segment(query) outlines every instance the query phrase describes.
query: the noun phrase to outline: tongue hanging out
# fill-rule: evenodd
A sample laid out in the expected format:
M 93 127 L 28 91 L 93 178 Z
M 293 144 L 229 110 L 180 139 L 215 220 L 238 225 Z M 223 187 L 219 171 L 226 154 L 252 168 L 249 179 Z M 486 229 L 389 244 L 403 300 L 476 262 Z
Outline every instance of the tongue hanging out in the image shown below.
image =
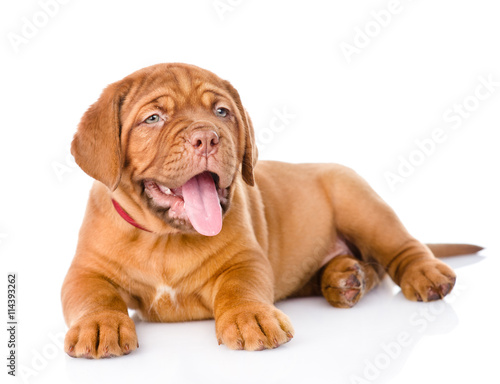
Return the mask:
M 184 200 L 186 213 L 195 230 L 201 234 L 207 236 L 215 236 L 222 230 L 222 211 L 216 187 L 213 179 L 209 172 L 205 172 L 192 178 L 182 186 L 182 193 Z

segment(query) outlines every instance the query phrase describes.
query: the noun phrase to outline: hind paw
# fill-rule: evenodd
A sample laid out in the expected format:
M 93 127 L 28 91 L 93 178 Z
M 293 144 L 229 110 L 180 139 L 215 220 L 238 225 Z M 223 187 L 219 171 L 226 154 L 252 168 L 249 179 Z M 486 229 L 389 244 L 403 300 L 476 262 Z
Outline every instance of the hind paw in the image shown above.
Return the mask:
M 327 266 L 323 274 L 321 287 L 323 295 L 332 306 L 339 308 L 351 308 L 359 301 L 364 294 L 366 285 L 365 280 L 365 275 L 361 266 L 355 259 L 349 259 L 341 265 L 336 265 L 340 263 L 332 263 Z

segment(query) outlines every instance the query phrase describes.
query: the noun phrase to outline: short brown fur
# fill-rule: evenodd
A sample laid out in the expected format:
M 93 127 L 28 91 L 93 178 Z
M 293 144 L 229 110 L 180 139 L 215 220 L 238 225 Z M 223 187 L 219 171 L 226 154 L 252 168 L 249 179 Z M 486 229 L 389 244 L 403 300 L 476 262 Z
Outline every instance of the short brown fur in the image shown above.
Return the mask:
M 63 310 L 69 328 L 64 348 L 70 356 L 96 358 L 127 354 L 138 347 L 134 324 L 127 314 L 127 308 L 134 308 L 147 321 L 168 322 L 215 318 L 217 340 L 233 349 L 259 350 L 276 347 L 291 340 L 294 331 L 289 319 L 272 304 L 287 297 L 322 293 L 334 307 L 351 307 L 387 273 L 399 285 L 407 299 L 427 301 L 441 298 L 450 292 L 455 282 L 455 274 L 447 265 L 438 260 L 428 247 L 415 239 L 407 232 L 395 214 L 355 171 L 333 164 L 290 164 L 257 160 L 253 129 L 236 90 L 227 82 L 207 71 L 186 64 L 160 64 L 139 71 L 108 87 L 83 117 L 73 142 L 72 153 L 82 169 L 97 180 L 91 191 L 76 253 L 62 289 Z M 170 218 L 169 213 L 153 207 L 144 193 L 143 180 L 153 178 L 172 188 L 181 187 L 189 178 L 207 170 L 217 174 L 220 187 L 229 190 L 229 203 L 225 206 L 222 232 L 210 238 L 196 233 L 188 223 Z M 206 158 L 194 156 L 186 142 L 187 134 L 199 127 L 213 129 L 221 139 L 217 155 Z M 149 232 L 134 227 L 121 218 L 113 207 L 112 199 L 118 202 L 129 215 Z M 475 252 L 480 248 L 430 246 L 441 254 Z M 152 112 L 164 117 L 163 124 L 151 128 L 143 123 Z M 219 118 L 212 112 L 218 104 L 231 111 L 229 118 Z M 345 252 L 337 244 L 346 244 Z

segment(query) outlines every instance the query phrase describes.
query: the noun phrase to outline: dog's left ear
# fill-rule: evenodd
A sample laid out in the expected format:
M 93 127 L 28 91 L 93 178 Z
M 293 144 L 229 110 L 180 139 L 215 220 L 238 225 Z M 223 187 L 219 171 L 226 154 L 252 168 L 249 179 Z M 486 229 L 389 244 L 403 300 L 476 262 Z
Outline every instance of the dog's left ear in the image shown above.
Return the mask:
M 242 176 L 244 181 L 250 186 L 254 186 L 255 182 L 254 175 L 254 168 L 257 162 L 258 156 L 258 150 L 255 141 L 255 135 L 252 122 L 247 112 L 243 106 L 239 95 L 236 90 L 229 82 L 225 81 L 226 88 L 227 88 L 236 104 L 240 114 L 243 126 L 244 136 L 244 143 L 242 165 Z
M 257 162 L 258 156 L 258 150 L 255 141 L 255 135 L 252 122 L 246 110 L 243 109 L 244 113 L 243 117 L 246 121 L 245 123 L 246 127 L 245 132 L 245 149 L 243 157 L 242 170 L 242 175 L 243 179 L 248 185 L 252 186 L 255 184 L 254 175 L 254 168 Z
M 112 191 L 116 189 L 120 180 L 123 160 L 121 152 L 120 136 L 121 130 L 120 113 L 121 105 L 130 87 L 123 80 L 108 86 L 97 101 L 91 106 L 83 116 L 81 120 L 71 146 L 71 151 L 77 164 L 90 176 L 106 185 Z

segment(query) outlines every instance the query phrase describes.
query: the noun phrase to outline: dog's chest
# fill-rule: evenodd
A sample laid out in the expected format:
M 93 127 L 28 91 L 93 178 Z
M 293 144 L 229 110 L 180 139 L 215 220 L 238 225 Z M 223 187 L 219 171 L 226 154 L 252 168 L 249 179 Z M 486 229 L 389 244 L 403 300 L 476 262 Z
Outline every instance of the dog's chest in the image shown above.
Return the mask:
M 136 309 L 140 317 L 146 321 L 163 322 L 174 322 L 212 318 L 213 314 L 207 299 L 209 292 L 200 283 L 201 279 L 189 268 L 187 272 L 182 269 L 168 267 L 168 263 L 156 263 L 143 264 L 141 268 L 131 268 L 127 270 L 127 277 L 121 281 L 121 292 L 129 308 Z
M 152 295 L 150 295 L 147 299 L 146 307 L 147 311 L 141 310 L 141 316 L 148 320 L 168 321 L 169 318 L 173 316 L 179 311 L 181 303 L 180 303 L 178 295 L 178 290 L 167 284 L 158 284 L 153 289 Z
M 153 299 L 153 305 L 166 300 L 167 301 L 172 305 L 176 305 L 177 301 L 177 290 L 172 287 L 168 285 L 158 285 L 155 289 L 155 295 Z
M 143 320 L 157 322 L 175 322 L 210 318 L 213 317 L 212 311 L 203 303 L 201 297 L 192 292 L 188 293 L 181 288 L 162 283 L 155 286 L 151 286 L 146 290 L 137 295 L 128 295 L 127 305 L 130 307 L 137 310 L 139 315 Z

